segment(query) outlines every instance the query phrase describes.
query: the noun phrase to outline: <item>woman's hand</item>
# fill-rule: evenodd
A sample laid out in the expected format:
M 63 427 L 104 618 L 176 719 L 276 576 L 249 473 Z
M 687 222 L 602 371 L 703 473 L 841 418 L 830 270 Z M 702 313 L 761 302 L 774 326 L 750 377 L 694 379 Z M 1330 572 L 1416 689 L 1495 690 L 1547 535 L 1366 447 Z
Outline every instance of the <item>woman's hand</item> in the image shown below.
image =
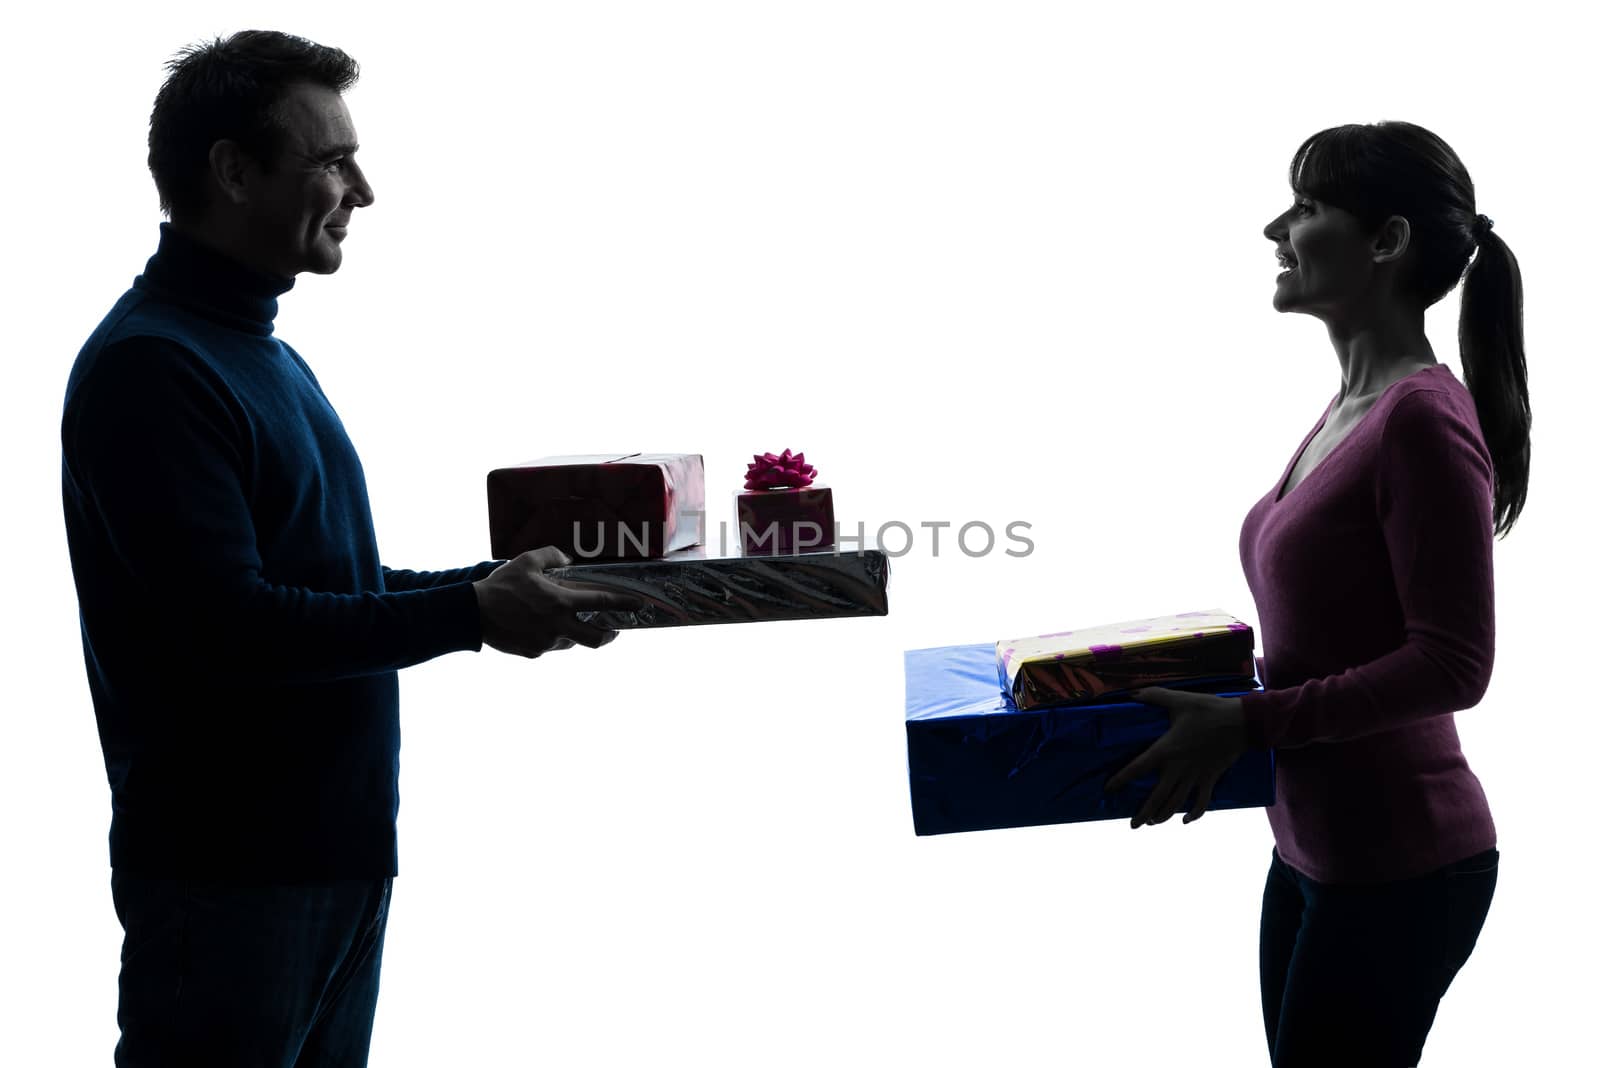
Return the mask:
M 1186 824 L 1201 817 L 1209 804 L 1215 783 L 1249 749 L 1241 700 L 1151 686 L 1132 693 L 1132 699 L 1165 708 L 1171 716 L 1170 729 L 1106 782 L 1106 792 L 1114 792 L 1153 769 L 1160 769 L 1160 780 L 1133 820 L 1131 827 L 1165 822 L 1196 791 L 1195 805 L 1182 820 Z

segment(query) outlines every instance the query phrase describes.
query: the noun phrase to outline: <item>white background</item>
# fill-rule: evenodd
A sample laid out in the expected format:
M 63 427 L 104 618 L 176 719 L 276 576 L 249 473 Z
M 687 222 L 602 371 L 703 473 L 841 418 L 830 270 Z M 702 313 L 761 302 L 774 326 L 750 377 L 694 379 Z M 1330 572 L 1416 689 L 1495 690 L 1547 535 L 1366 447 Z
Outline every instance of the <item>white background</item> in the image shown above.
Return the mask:
M 404 672 L 401 850 L 373 1048 L 373 1065 L 1266 1064 L 1255 941 L 1272 836 L 1260 809 L 1134 831 L 1121 822 L 915 838 L 905 777 L 901 651 L 1215 606 L 1256 621 L 1237 557 L 1238 527 L 1339 387 L 1338 366 L 1318 321 L 1271 310 L 1275 259 L 1260 229 L 1288 204 L 1287 163 L 1304 136 L 1335 124 L 1402 117 L 1434 129 L 1459 152 L 1524 271 L 1534 473 L 1522 523 L 1496 550 L 1498 656 L 1488 697 L 1457 719 L 1466 754 L 1489 794 L 1503 855 L 1499 889 L 1476 952 L 1442 1004 L 1423 1064 L 1569 1063 L 1591 1036 L 1594 848 L 1587 819 L 1597 730 L 1590 686 L 1592 419 L 1592 85 L 1584 36 L 1533 6 L 1143 7 L 1076 15 L 1060 4 L 873 3 L 479 4 L 175 4 L 119 11 L 39 4 L 7 29 L 4 302 L 7 682 L 0 749 L 0 1063 L 109 1064 L 120 936 L 107 885 L 108 794 L 84 672 L 59 499 L 60 397 L 77 348 L 153 252 L 160 216 L 144 160 L 148 115 L 168 57 L 186 43 L 248 27 L 279 28 L 347 49 L 364 72 L 348 99 L 377 203 L 357 214 L 336 276 L 304 276 L 281 303 L 278 332 L 311 362 L 362 453 L 386 564 L 421 569 L 472 563 L 488 556 L 484 476 L 490 468 L 555 452 L 701 451 L 714 508 L 730 502 L 750 452 L 802 448 L 834 489 L 841 522 L 1031 522 L 1034 554 L 971 559 L 924 536 L 895 564 L 889 618 L 645 632 L 536 661 L 459 653 Z M 1427 320 L 1437 354 L 1458 374 L 1454 293 Z

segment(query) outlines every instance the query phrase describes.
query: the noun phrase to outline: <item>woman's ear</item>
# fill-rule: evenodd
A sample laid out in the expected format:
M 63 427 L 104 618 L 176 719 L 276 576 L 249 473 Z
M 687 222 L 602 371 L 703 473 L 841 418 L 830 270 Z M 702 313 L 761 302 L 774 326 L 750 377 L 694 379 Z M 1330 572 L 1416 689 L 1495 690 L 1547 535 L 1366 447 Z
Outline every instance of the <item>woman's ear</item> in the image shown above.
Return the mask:
M 1400 258 L 1408 248 L 1411 230 L 1409 220 L 1402 216 L 1396 215 L 1388 218 L 1380 227 L 1373 241 L 1373 261 L 1377 263 L 1391 262 Z

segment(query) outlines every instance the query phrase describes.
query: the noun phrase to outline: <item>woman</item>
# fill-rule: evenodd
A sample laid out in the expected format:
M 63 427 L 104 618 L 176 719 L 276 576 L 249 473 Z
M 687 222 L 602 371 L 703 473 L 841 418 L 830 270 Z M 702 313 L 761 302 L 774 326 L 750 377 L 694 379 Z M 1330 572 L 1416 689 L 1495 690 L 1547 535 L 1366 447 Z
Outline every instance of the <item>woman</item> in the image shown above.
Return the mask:
M 1309 1064 L 1416 1065 L 1441 997 L 1475 945 L 1495 890 L 1498 859 L 1495 829 L 1483 790 L 1462 756 L 1453 713 L 1476 705 L 1489 683 L 1494 647 L 1492 545 L 1517 521 L 1527 494 L 1530 422 L 1517 261 L 1476 206 L 1473 183 L 1455 153 L 1435 135 L 1410 123 L 1384 122 L 1327 129 L 1304 142 L 1289 167 L 1294 204 L 1264 228 L 1284 267 L 1274 295 L 1274 308 L 1322 319 L 1342 368 L 1341 388 L 1278 482 L 1245 516 L 1239 549 L 1263 634 L 1263 692 L 1230 699 L 1152 688 L 1135 696 L 1171 711 L 1170 730 L 1107 784 L 1111 789 L 1158 769 L 1159 784 L 1132 824 L 1160 823 L 1187 806 L 1186 823 L 1204 813 L 1219 775 L 1249 747 L 1277 749 L 1277 801 L 1267 811 L 1276 842 L 1264 894 L 1260 936 L 1261 1003 L 1275 1068 Z M 1464 272 L 1459 341 L 1465 386 L 1436 358 L 1424 332 L 1424 312 L 1453 288 Z

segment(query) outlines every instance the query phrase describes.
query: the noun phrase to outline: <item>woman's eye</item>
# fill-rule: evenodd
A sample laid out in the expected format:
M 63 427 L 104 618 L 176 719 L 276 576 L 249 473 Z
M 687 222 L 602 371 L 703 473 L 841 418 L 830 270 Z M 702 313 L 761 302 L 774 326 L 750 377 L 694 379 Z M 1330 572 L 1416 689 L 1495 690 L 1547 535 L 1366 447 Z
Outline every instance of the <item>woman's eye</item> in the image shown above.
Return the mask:
M 1298 214 L 1303 214 L 1308 213 L 1311 209 L 1310 203 L 1305 201 L 1296 201 L 1292 209 Z

